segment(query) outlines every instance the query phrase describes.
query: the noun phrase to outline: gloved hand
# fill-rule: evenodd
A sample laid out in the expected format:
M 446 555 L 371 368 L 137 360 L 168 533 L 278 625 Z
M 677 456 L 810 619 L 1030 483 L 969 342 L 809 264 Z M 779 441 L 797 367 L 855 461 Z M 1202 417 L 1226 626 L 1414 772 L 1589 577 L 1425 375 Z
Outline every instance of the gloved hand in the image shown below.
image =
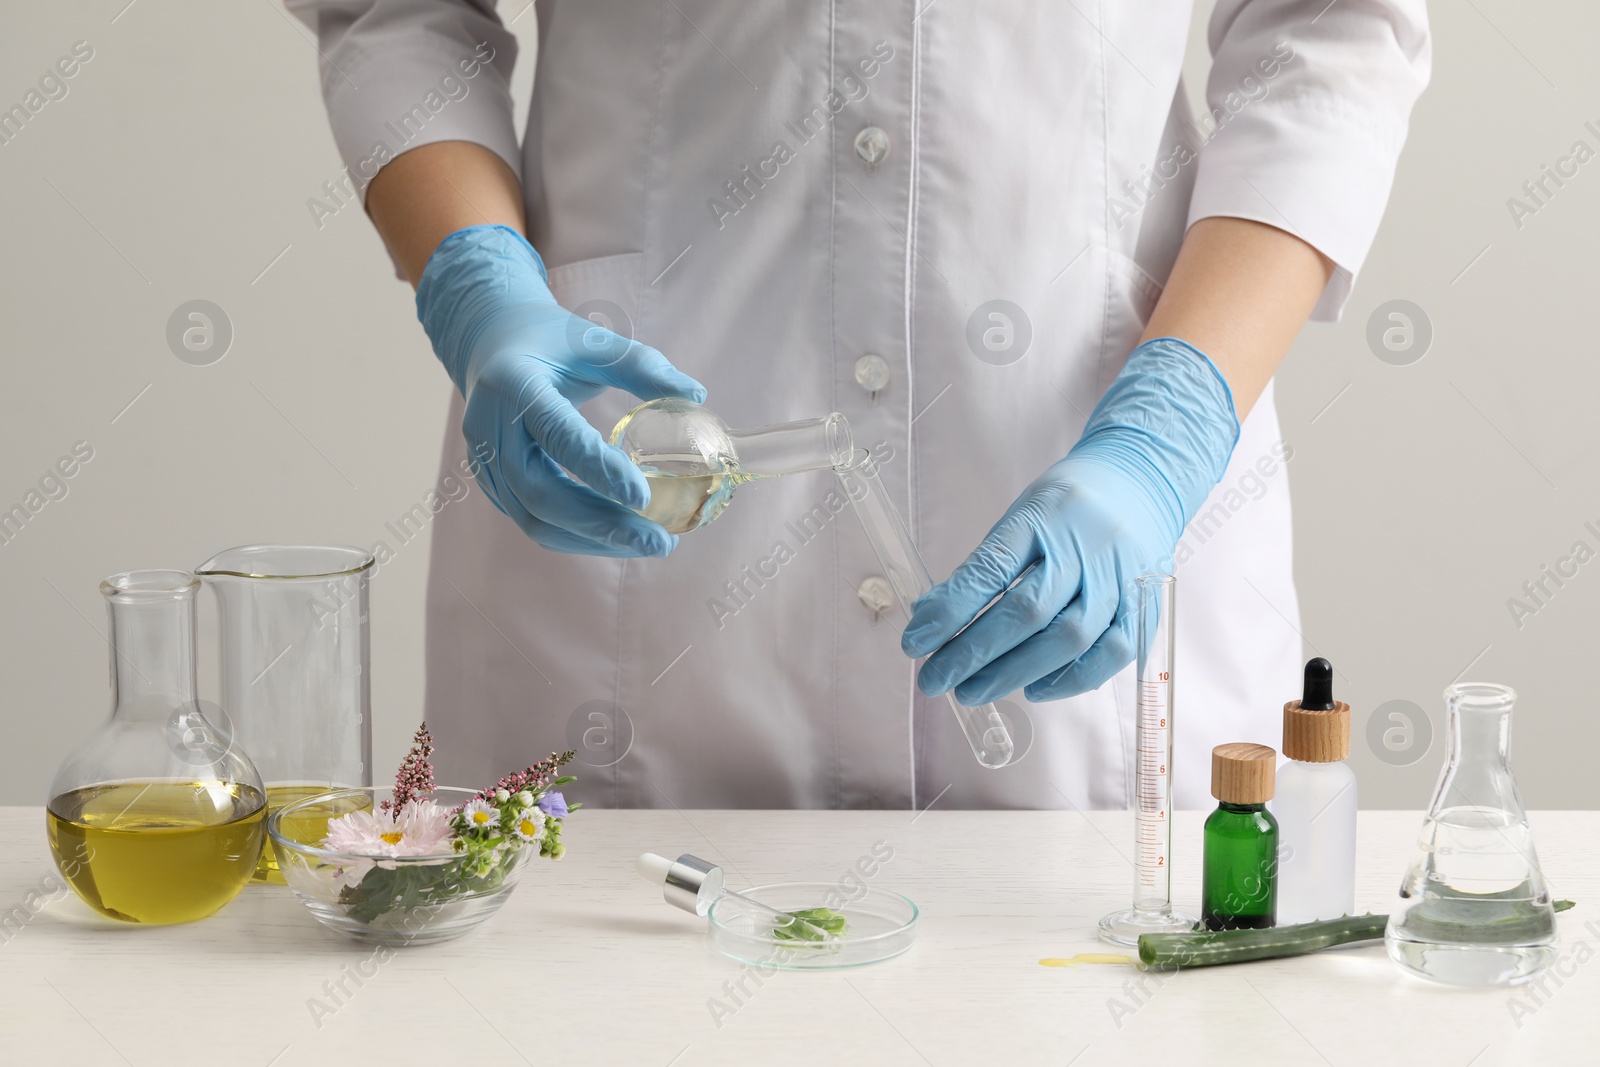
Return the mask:
M 1073 450 L 1026 489 L 951 577 L 917 600 L 903 636 L 902 649 L 913 659 L 934 652 L 918 673 L 921 691 L 935 697 L 953 688 L 962 705 L 980 706 L 1024 687 L 1029 701 L 1060 699 L 1097 688 L 1133 659 L 1137 604 L 1132 580 L 1146 573 L 1171 571 L 1175 546 L 1190 518 L 1223 474 L 1239 432 L 1230 389 L 1211 361 L 1194 347 L 1172 338 L 1156 338 L 1138 347 L 1097 406 Z
M 429 258 L 416 293 L 418 314 L 438 357 L 467 401 L 462 428 L 470 449 L 492 448 L 492 458 L 480 465 L 477 480 L 493 503 L 537 543 L 556 551 L 613 557 L 666 556 L 679 539 L 637 513 L 650 499 L 644 474 L 581 416 L 576 407 L 613 386 L 646 400 L 672 396 L 703 403 L 706 391 L 699 383 L 675 369 L 660 352 L 567 312 L 552 297 L 541 257 L 521 235 L 504 226 L 474 226 L 447 236 Z

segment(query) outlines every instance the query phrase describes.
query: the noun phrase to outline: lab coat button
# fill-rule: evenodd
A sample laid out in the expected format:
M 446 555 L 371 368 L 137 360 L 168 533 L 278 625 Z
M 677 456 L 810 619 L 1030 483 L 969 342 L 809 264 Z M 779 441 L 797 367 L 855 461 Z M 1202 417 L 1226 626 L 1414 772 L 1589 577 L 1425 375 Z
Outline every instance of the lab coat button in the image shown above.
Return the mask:
M 889 154 L 890 142 L 887 133 L 879 127 L 869 126 L 861 130 L 854 139 L 854 148 L 859 157 L 870 167 L 879 163 Z
M 854 366 L 854 377 L 859 386 L 871 395 L 880 391 L 888 384 L 890 373 L 887 362 L 880 356 L 874 353 L 870 353 L 860 356 Z
M 892 587 L 886 578 L 874 575 L 863 580 L 858 587 L 858 597 L 866 608 L 871 611 L 875 620 L 892 605 L 894 595 Z

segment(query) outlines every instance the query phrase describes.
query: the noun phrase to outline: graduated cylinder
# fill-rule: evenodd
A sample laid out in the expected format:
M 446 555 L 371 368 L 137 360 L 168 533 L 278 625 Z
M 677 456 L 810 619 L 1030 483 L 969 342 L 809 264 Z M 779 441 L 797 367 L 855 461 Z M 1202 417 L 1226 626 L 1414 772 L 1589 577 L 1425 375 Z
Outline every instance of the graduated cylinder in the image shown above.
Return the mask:
M 1190 929 L 1196 920 L 1174 911 L 1171 905 L 1171 819 L 1173 788 L 1173 719 L 1176 667 L 1175 663 L 1176 579 L 1169 574 L 1151 574 L 1135 579 L 1137 641 L 1136 662 L 1136 759 L 1133 803 L 1135 816 L 1135 877 L 1132 908 L 1107 915 L 1099 923 L 1100 937 L 1115 944 L 1134 945 L 1141 933 L 1171 932 Z

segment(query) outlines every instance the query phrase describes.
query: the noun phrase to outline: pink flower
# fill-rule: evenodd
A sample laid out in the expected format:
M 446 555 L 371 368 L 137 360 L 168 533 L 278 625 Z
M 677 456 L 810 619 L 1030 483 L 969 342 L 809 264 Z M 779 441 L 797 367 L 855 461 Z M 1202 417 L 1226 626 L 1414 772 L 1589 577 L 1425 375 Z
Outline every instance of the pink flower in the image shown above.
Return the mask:
M 374 864 L 391 869 L 396 864 L 383 861 L 390 858 L 453 853 L 450 811 L 431 800 L 409 800 L 398 812 L 358 811 L 330 820 L 322 846 L 332 851 L 370 858 L 372 862 L 355 861 L 340 868 L 335 875 L 342 884 L 355 885 Z
M 503 777 L 495 786 L 480 791 L 475 798 L 487 801 L 494 799 L 499 791 L 503 790 L 510 794 L 528 791 L 537 793 L 551 782 L 559 768 L 574 758 L 575 752 L 568 751 L 563 753 L 553 753 L 547 758 L 523 770 Z
M 397 822 L 401 826 L 402 841 L 414 851 L 397 853 L 399 855 L 422 855 L 453 851 L 452 844 L 451 811 L 431 799 L 408 801 L 401 810 Z
M 424 721 L 415 733 L 412 746 L 397 772 L 395 786 L 392 792 L 392 800 L 383 801 L 379 808 L 385 812 L 404 806 L 412 801 L 425 799 L 432 794 L 435 788 L 433 769 L 430 758 L 434 750 L 433 738 Z

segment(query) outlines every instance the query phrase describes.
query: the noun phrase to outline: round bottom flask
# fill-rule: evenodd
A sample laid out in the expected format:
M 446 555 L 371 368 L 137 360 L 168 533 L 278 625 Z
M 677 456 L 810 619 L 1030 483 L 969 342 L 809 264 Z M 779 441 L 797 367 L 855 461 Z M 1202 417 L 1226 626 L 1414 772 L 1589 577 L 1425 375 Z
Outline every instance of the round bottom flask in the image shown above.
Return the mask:
M 846 418 L 841 414 L 754 429 L 732 430 L 710 409 L 677 398 L 646 401 L 619 420 L 608 439 L 642 470 L 650 486 L 650 501 L 641 513 L 674 534 L 688 533 L 714 520 L 725 510 L 736 488 L 750 479 L 832 468 L 851 463 L 855 448 Z
M 252 877 L 265 840 L 265 796 L 261 780 L 249 758 L 232 745 L 229 734 L 204 716 L 197 700 L 194 661 L 194 613 L 199 580 L 187 571 L 135 571 L 110 577 L 100 586 L 109 606 L 112 651 L 113 711 L 109 722 L 65 759 L 52 782 L 45 820 L 53 857 L 64 878 L 90 907 L 107 918 L 142 924 L 182 923 L 209 916 L 227 904 Z

